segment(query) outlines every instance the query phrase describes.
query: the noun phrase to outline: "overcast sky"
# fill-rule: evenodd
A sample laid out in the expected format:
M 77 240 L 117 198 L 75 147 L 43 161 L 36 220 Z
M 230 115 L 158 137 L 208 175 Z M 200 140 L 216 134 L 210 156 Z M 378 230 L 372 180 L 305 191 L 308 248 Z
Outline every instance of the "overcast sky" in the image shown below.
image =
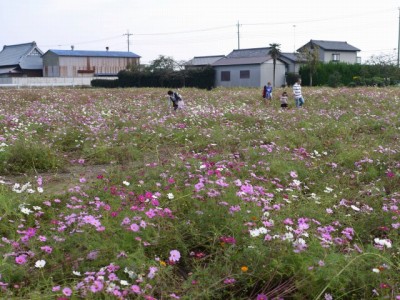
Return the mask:
M 400 0 L 246 0 L 83 0 L 0 0 L 0 46 L 31 42 L 35 41 L 40 49 L 45 52 L 49 49 L 69 49 L 73 44 L 76 50 L 104 50 L 108 46 L 111 51 L 128 51 L 128 31 L 130 41 L 129 50 L 141 56 L 141 63 L 149 63 L 160 55 L 170 56 L 178 61 L 191 59 L 195 56 L 226 55 L 235 49 L 266 47 L 273 43 L 278 43 L 282 52 L 292 52 L 312 39 L 334 41 L 345 41 L 362 50 L 358 53 L 364 63 L 371 55 L 390 54 L 397 56 L 399 32 L 399 14 Z

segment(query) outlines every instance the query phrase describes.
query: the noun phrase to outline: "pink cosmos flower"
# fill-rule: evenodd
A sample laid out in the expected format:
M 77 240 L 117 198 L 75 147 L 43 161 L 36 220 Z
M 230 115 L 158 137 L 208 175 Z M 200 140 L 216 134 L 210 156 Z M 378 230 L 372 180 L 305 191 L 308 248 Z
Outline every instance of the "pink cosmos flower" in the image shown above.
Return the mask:
M 52 253 L 53 249 L 52 247 L 48 246 L 42 246 L 41 249 L 42 250 L 47 253 Z
M 72 291 L 69 287 L 65 287 L 62 291 L 64 295 L 68 297 L 72 295 Z
M 134 232 L 138 232 L 140 229 L 140 227 L 135 223 L 134 223 L 130 225 L 130 230 Z
M 290 174 L 291 177 L 293 178 L 297 178 L 298 176 L 296 172 L 295 171 L 291 171 Z
M 131 291 L 136 294 L 141 294 L 141 288 L 137 285 L 132 285 L 131 287 Z
M 233 278 L 226 278 L 224 281 L 225 284 L 232 284 L 236 282 L 237 281 Z
M 158 270 L 158 268 L 156 267 L 149 267 L 149 272 L 147 276 L 147 277 L 151 279 L 155 277 L 155 275 Z
M 27 255 L 23 254 L 21 255 L 20 255 L 15 258 L 15 262 L 20 265 L 25 264 L 27 261 Z
M 171 249 L 170 254 L 169 260 L 173 262 L 178 262 L 180 259 L 181 255 L 179 251 L 177 250 L 172 250 Z
M 54 286 L 52 289 L 53 292 L 60 291 L 61 287 L 59 286 Z

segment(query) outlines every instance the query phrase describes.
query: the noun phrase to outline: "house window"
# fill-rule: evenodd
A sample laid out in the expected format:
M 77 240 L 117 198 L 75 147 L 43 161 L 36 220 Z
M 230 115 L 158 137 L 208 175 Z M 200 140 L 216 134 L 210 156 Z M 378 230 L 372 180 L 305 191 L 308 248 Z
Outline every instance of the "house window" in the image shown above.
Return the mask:
M 243 79 L 250 78 L 250 70 L 241 70 L 240 73 L 240 78 Z
M 341 61 L 340 60 L 340 54 L 332 54 L 332 61 L 337 62 Z
M 221 81 L 230 81 L 230 71 L 221 71 Z
M 356 62 L 357 64 L 361 64 L 361 57 L 357 57 L 356 60 Z

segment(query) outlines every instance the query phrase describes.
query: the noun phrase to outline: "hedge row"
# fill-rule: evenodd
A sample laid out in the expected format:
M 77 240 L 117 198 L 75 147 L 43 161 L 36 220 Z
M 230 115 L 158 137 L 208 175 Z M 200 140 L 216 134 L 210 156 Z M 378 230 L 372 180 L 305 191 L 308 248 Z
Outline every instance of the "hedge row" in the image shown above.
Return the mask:
M 152 73 L 148 72 L 134 71 L 124 70 L 118 73 L 118 79 L 114 80 L 95 79 L 90 82 L 93 87 L 104 87 L 108 88 L 123 87 L 166 87 L 171 88 L 192 87 L 208 89 L 211 89 L 214 85 L 215 72 L 213 68 L 209 67 L 193 70 L 189 70 L 157 72 Z
M 316 73 L 312 75 L 312 81 L 314 86 L 328 85 L 333 87 L 341 85 L 351 86 L 364 85 L 376 85 L 380 86 L 397 84 L 400 83 L 400 70 L 398 67 L 391 65 L 366 65 L 356 64 L 336 63 L 330 62 L 332 63 L 319 64 L 317 68 Z M 310 81 L 309 67 L 305 66 L 302 66 L 299 71 L 302 79 L 303 85 L 309 85 Z

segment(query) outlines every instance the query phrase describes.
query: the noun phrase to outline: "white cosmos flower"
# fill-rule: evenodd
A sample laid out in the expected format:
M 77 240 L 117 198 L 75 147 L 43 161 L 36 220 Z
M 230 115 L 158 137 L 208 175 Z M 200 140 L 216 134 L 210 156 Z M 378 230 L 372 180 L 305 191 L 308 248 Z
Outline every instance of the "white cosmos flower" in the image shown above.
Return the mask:
M 33 212 L 33 211 L 28 208 L 24 207 L 20 207 L 22 208 L 20 209 L 22 213 L 28 215 Z
M 352 205 L 351 204 L 351 208 L 356 211 L 360 211 L 360 208 L 356 207 L 358 206 Z
M 124 280 L 122 280 L 121 279 L 120 284 L 125 286 L 129 285 L 128 281 Z
M 77 276 L 81 276 L 81 273 L 78 271 L 73 271 L 72 273 Z
M 387 239 L 382 239 L 376 238 L 375 237 L 374 242 L 377 244 L 381 246 L 386 246 L 387 248 L 391 248 L 392 246 L 392 245 L 391 241 Z
M 36 260 L 35 267 L 38 268 L 43 268 L 45 266 L 46 262 L 47 261 L 42 260 L 38 260 L 37 262 Z
M 372 272 L 376 273 L 380 273 L 380 270 L 378 268 L 374 268 L 373 267 Z
M 174 200 L 174 195 L 172 193 L 168 193 L 167 195 L 168 199 L 172 200 L 173 198 Z
M 258 229 L 254 229 L 249 231 L 251 236 L 254 237 L 256 237 L 260 235 L 260 230 Z
M 123 183 L 125 186 L 129 186 L 131 184 L 127 181 L 123 181 Z

